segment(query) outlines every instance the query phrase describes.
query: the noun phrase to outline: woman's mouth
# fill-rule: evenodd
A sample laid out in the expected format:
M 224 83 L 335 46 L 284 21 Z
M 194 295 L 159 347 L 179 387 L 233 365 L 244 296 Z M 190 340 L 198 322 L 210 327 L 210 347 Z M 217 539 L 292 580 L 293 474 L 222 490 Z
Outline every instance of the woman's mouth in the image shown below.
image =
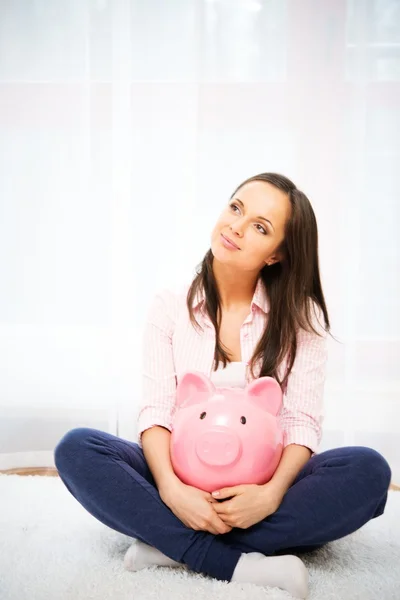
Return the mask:
M 221 235 L 221 240 L 224 246 L 229 249 L 234 250 L 238 250 L 241 248 L 239 248 L 227 238 L 222 234 Z

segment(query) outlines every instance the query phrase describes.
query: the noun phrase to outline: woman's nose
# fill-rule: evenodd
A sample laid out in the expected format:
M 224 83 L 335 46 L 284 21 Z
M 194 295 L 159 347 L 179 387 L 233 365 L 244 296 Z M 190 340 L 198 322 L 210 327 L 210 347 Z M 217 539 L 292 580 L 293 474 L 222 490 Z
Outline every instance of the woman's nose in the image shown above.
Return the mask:
M 232 232 L 240 236 L 243 234 L 243 229 L 241 224 L 236 222 L 236 223 L 230 225 L 230 230 L 231 228 Z

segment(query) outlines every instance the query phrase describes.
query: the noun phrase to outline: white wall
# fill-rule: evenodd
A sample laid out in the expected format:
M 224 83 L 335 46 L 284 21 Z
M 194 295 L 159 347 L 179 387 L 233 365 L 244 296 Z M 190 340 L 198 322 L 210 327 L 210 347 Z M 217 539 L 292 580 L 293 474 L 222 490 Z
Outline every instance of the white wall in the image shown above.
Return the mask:
M 52 2 L 16 0 L 0 4 L 0 369 L 0 468 L 10 468 L 25 461 L 52 461 L 52 449 L 64 430 L 82 424 L 102 428 L 136 440 L 136 416 L 140 392 L 140 340 L 148 303 L 157 287 L 189 277 L 207 249 L 213 223 L 232 191 L 243 179 L 263 171 L 280 171 L 294 180 L 310 197 L 319 223 L 321 273 L 334 333 L 343 343 L 331 343 L 326 391 L 326 421 L 322 448 L 351 444 L 370 445 L 383 452 L 392 466 L 395 480 L 400 481 L 399 433 L 400 425 L 399 211 L 397 170 L 400 163 L 400 3 L 388 0 L 194 1 L 62 0 Z

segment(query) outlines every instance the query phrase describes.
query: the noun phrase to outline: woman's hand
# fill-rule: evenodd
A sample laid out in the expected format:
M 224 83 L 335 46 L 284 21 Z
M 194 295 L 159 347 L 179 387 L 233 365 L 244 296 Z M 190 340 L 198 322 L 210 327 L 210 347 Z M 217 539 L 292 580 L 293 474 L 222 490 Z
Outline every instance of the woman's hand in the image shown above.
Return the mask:
M 162 500 L 170 509 L 186 526 L 196 530 L 207 531 L 216 535 L 230 532 L 233 528 L 222 521 L 214 509 L 218 504 L 211 494 L 177 480 L 164 489 L 159 489 L 160 496 Z
M 282 501 L 284 494 L 271 484 L 268 483 L 263 485 L 251 484 L 247 484 L 231 487 L 223 488 L 211 494 L 218 499 L 232 498 L 213 505 L 215 511 L 225 524 L 234 527 L 245 529 L 259 522 L 275 512 L 279 507 Z

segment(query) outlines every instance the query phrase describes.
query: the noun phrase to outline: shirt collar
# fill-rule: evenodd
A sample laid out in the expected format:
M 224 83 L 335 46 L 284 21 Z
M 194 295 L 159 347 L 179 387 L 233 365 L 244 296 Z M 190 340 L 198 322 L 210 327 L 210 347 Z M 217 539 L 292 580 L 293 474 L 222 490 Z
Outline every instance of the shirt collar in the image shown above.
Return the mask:
M 259 277 L 257 283 L 253 296 L 251 304 L 251 311 L 254 305 L 259 307 L 265 313 L 269 313 L 269 302 L 263 281 L 261 277 Z M 205 294 L 202 285 L 198 290 L 193 303 L 193 309 L 201 309 L 205 301 Z

